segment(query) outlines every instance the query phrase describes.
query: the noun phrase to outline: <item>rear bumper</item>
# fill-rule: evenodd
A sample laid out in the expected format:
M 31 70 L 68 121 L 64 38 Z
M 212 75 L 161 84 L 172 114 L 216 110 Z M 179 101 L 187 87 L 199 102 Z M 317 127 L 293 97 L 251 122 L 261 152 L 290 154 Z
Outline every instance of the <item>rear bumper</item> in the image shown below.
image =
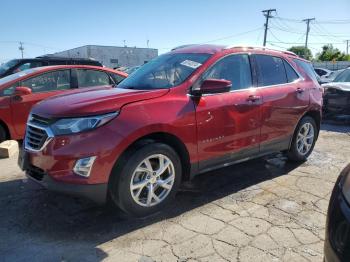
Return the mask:
M 108 186 L 107 183 L 103 184 L 91 184 L 93 185 L 85 184 L 70 184 L 62 182 L 56 181 L 48 175 L 44 174 L 41 179 L 36 176 L 31 172 L 27 170 L 26 175 L 31 181 L 39 184 L 45 188 L 49 190 L 65 194 L 70 195 L 87 198 L 98 204 L 102 205 L 106 203 L 107 195 L 107 190 Z

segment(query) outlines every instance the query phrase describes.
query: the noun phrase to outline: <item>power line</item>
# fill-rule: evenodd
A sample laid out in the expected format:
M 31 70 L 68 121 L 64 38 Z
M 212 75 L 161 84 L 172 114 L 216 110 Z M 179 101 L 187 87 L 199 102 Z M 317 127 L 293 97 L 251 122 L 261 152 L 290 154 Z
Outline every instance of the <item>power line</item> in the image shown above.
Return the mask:
M 237 37 L 247 34 L 252 33 L 258 31 L 259 31 L 264 28 L 263 27 L 259 27 L 248 31 L 242 32 L 235 34 L 218 38 L 210 40 L 204 42 L 196 43 L 194 44 L 203 45 L 201 44 L 206 44 L 219 41 Z M 158 49 L 163 50 L 169 50 L 175 47 L 173 46 L 171 47 L 158 47 Z
M 298 23 L 302 23 L 302 20 L 287 18 L 282 17 L 278 16 L 276 16 L 273 18 L 286 21 L 291 22 Z
M 342 36 L 339 36 L 335 34 L 331 33 L 326 29 L 319 23 L 316 21 L 315 20 L 312 24 L 312 25 L 317 27 L 320 30 L 318 31 L 322 33 L 320 34 L 325 34 L 328 38 L 328 36 L 332 37 L 336 39 L 340 38 Z
M 318 20 L 318 23 L 325 24 L 346 24 L 350 23 L 350 19 L 336 19 L 334 20 Z M 296 19 L 288 18 L 277 16 L 273 17 L 276 19 L 278 19 L 284 21 L 286 21 L 294 23 L 301 23 L 304 21 Z
M 277 37 L 275 35 L 272 31 L 272 30 L 269 29 L 269 31 L 272 37 L 276 40 L 281 43 L 282 43 L 284 42 Z
M 348 24 L 350 23 L 350 19 L 345 19 L 343 20 L 318 20 L 318 23 L 325 24 Z
M 277 41 L 268 41 L 266 42 L 273 43 L 277 43 L 293 45 L 302 45 L 305 43 L 303 42 L 287 42 L 281 41 L 275 40 Z M 344 44 L 344 42 L 310 42 L 307 44 L 312 45 L 318 45 L 335 44 Z
M 306 34 L 303 32 L 298 31 L 286 30 L 285 29 L 275 26 L 269 28 L 275 29 L 277 30 L 286 32 L 296 34 Z M 327 34 L 319 34 L 309 33 L 309 35 L 314 36 L 330 36 Z M 337 35 L 338 38 L 347 37 L 349 37 L 349 35 Z
M 269 41 L 268 42 L 269 44 L 276 47 L 280 48 L 284 50 L 287 50 L 287 48 L 279 45 L 274 44 Z
M 276 16 L 272 17 L 275 18 L 271 21 L 275 22 L 283 28 L 287 29 L 288 30 L 296 30 L 296 29 L 292 27 L 288 24 L 289 22 L 290 21 L 286 21 L 282 19 L 281 20 L 277 12 L 276 10 Z M 302 23 L 302 21 L 299 21 L 299 23 Z
M 258 27 L 260 28 L 257 28 L 247 31 L 232 35 L 219 38 L 215 39 L 200 43 L 201 44 L 205 44 L 214 42 L 222 40 L 226 40 L 227 39 L 236 37 L 247 34 L 258 31 L 262 29 L 262 27 Z

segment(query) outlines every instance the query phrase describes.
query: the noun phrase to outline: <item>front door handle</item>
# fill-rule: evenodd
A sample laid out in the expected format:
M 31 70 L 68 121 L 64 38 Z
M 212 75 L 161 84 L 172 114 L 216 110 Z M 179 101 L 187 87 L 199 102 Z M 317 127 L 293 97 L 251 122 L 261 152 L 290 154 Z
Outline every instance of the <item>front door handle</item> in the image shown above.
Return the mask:
M 303 93 L 305 90 L 299 87 L 296 89 L 297 94 L 298 93 Z
M 247 101 L 254 102 L 259 101 L 261 98 L 261 96 L 255 95 L 250 95 L 247 99 Z

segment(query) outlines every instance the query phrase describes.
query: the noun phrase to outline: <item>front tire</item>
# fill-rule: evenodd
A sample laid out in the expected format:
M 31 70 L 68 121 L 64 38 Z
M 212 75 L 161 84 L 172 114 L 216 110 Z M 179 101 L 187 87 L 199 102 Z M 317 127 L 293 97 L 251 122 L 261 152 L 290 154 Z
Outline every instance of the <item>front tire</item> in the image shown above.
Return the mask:
M 312 152 L 318 135 L 319 130 L 318 129 L 315 120 L 311 117 L 305 115 L 300 121 L 295 131 L 291 145 L 287 155 L 289 160 L 296 161 L 305 161 Z
M 113 178 L 109 191 L 114 202 L 124 211 L 130 215 L 141 217 L 155 213 L 159 211 L 173 199 L 177 191 L 181 181 L 182 168 L 180 159 L 176 152 L 168 145 L 160 143 L 152 143 L 143 146 L 130 152 L 125 160 L 122 167 L 116 168 L 112 174 Z

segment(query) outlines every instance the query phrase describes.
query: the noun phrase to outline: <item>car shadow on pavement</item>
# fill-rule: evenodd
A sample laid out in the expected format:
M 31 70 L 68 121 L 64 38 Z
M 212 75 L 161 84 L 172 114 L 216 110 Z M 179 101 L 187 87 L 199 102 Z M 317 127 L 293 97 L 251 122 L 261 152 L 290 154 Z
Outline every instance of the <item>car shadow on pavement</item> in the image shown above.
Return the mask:
M 321 130 L 333 132 L 344 133 L 350 134 L 350 120 L 343 120 L 327 119 L 323 121 L 321 125 Z
M 176 217 L 189 211 L 256 185 L 261 182 L 269 180 L 286 174 L 296 168 L 299 164 L 286 162 L 282 154 L 275 154 L 267 157 L 254 160 L 213 171 L 198 176 L 190 183 L 183 187 L 177 195 L 175 200 L 167 209 L 162 212 L 143 219 L 128 218 L 121 212 L 115 209 L 98 206 L 85 200 L 57 194 L 41 188 L 26 180 L 16 180 L 0 183 L 0 206 L 1 210 L 0 219 L 1 226 L 0 253 L 5 257 L 12 259 L 29 257 L 33 255 L 39 258 L 47 256 L 54 258 L 73 260 L 83 256 L 84 260 L 97 261 L 101 260 L 108 255 L 97 246 L 106 242 L 158 222 Z

